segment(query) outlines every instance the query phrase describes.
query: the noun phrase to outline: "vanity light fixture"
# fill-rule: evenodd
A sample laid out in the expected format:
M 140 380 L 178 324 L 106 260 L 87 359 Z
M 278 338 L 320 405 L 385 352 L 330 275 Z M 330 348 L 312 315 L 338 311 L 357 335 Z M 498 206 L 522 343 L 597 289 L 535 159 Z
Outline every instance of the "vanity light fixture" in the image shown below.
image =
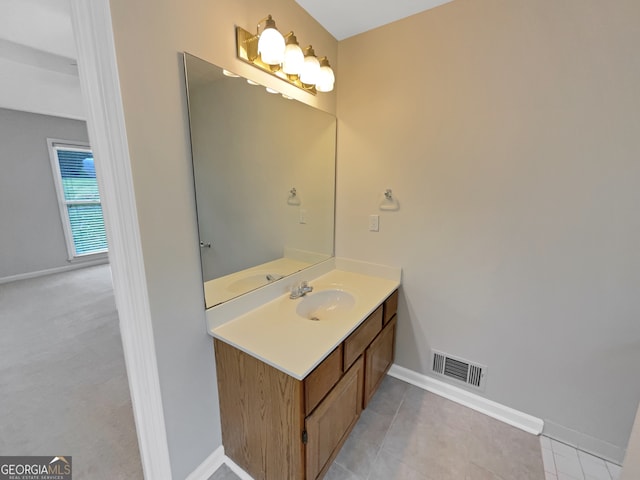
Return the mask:
M 283 73 L 290 75 L 299 75 L 302 69 L 304 62 L 304 54 L 298 43 L 296 36 L 291 32 L 287 36 L 286 44 L 282 68 Z
M 258 23 L 255 35 L 240 27 L 236 27 L 236 49 L 238 58 L 275 76 L 307 92 L 315 95 L 318 91 L 323 92 L 329 92 L 333 90 L 335 81 L 335 75 L 326 57 L 317 58 L 312 47 L 308 46 L 303 52 L 294 33 L 290 32 L 284 36 L 278 31 L 273 17 L 269 15 Z M 260 27 L 264 22 L 264 27 L 261 32 Z
M 305 50 L 304 63 L 301 70 L 300 75 L 300 80 L 303 84 L 308 85 L 315 85 L 318 80 L 318 75 L 320 71 L 320 62 L 316 56 L 312 46 L 310 44 Z
M 272 65 L 278 65 L 282 63 L 284 59 L 285 47 L 285 40 L 281 33 L 277 30 L 275 22 L 270 14 L 266 19 L 261 20 L 258 24 L 258 32 L 260 23 L 264 20 L 265 26 L 261 34 L 258 35 L 258 53 L 261 59 L 265 64 Z
M 316 84 L 316 89 L 320 92 L 328 92 L 333 90 L 335 81 L 335 77 L 334 73 L 329 64 L 327 57 L 325 56 L 320 59 L 320 67 Z

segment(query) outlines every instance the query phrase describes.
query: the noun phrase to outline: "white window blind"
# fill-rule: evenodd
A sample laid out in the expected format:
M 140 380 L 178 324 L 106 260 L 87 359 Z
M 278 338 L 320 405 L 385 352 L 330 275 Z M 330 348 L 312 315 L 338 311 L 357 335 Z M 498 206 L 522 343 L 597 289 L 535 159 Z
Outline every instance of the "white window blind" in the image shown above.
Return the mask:
M 52 164 L 60 208 L 70 259 L 95 254 L 107 252 L 107 243 L 102 210 L 97 182 L 93 155 L 88 146 L 67 142 L 49 140 Z

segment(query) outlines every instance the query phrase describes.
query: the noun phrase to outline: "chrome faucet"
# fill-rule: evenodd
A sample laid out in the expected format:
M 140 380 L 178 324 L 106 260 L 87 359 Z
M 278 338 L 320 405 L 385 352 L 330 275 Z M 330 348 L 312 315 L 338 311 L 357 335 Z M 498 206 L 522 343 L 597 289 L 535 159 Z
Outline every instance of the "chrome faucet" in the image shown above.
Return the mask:
M 303 296 L 312 291 L 313 287 L 308 285 L 308 281 L 301 281 L 301 282 L 292 286 L 291 291 L 290 298 L 295 299 Z

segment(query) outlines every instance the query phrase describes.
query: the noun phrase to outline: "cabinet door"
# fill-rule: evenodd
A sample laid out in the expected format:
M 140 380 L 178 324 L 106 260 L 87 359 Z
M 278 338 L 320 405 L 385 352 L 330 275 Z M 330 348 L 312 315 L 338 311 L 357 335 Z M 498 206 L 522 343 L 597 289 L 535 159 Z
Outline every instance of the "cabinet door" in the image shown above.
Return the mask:
M 304 477 L 304 448 L 301 437 L 304 426 L 303 395 L 301 382 L 242 351 L 214 338 L 222 433 L 225 454 L 256 480 L 298 480 Z
M 365 381 L 364 406 L 366 406 L 377 389 L 384 376 L 393 362 L 394 356 L 395 333 L 396 317 L 394 316 L 368 348 L 365 353 Z
M 313 480 L 324 475 L 330 464 L 337 454 L 359 417 L 362 410 L 364 373 L 364 361 L 361 356 L 310 416 L 306 420 L 307 443 L 306 448 L 306 480 Z

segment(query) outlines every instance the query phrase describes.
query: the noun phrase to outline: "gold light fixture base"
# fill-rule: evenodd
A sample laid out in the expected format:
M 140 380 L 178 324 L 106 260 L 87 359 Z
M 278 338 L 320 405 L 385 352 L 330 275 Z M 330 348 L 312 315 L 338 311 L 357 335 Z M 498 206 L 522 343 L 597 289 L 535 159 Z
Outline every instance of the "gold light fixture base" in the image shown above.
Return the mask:
M 315 87 L 304 84 L 300 81 L 298 75 L 288 75 L 283 72 L 279 66 L 273 66 L 263 63 L 258 53 L 258 36 L 240 27 L 236 27 L 236 40 L 237 58 L 279 78 L 292 85 L 308 93 L 316 95 L 317 91 Z

